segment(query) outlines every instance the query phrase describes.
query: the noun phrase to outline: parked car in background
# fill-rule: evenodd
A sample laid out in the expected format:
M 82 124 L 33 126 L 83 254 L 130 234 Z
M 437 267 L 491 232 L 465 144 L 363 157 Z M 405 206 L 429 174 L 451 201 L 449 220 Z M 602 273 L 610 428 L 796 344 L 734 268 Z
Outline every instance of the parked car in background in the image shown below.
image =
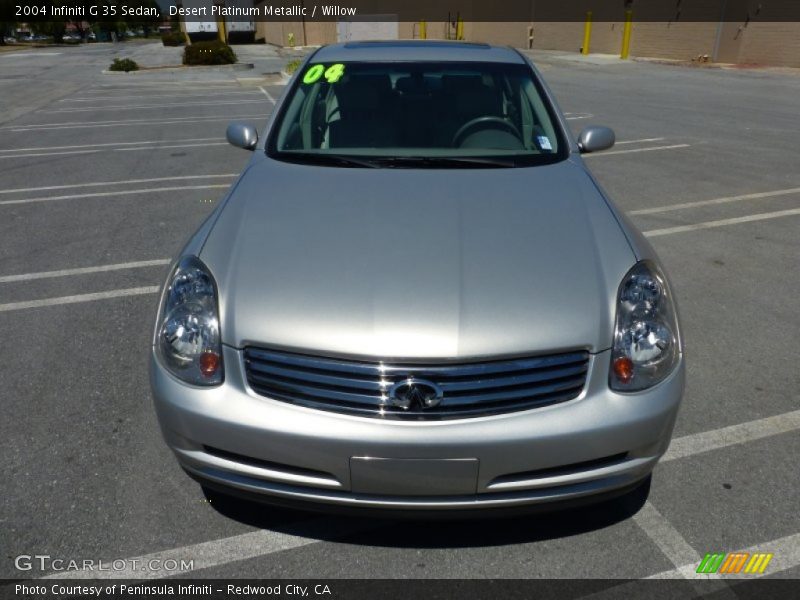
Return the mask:
M 184 469 L 208 490 L 294 505 L 411 512 L 513 509 L 595 501 L 646 487 L 653 468 L 668 446 L 685 385 L 683 349 L 673 293 L 654 250 L 601 190 L 580 156 L 613 146 L 613 131 L 589 126 L 576 140 L 531 60 L 513 49 L 461 42 L 398 41 L 337 44 L 316 50 L 297 70 L 261 139 L 254 127 L 236 122 L 227 129 L 230 143 L 253 151 L 252 159 L 228 194 L 178 255 L 163 289 L 152 340 L 151 387 L 163 435 Z

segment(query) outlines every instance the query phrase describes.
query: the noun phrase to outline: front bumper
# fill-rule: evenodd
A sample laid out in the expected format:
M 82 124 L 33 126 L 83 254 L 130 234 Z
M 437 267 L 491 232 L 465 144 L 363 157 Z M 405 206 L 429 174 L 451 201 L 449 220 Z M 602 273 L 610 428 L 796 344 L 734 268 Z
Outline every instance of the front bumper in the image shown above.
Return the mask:
M 241 352 L 224 346 L 225 382 L 216 388 L 192 387 L 171 376 L 151 352 L 151 383 L 155 407 L 165 439 L 187 473 L 211 486 L 282 503 L 317 504 L 342 507 L 425 511 L 440 510 L 504 509 L 555 502 L 568 503 L 628 489 L 646 477 L 668 446 L 684 387 L 684 359 L 667 379 L 644 393 L 620 394 L 608 390 L 609 350 L 591 357 L 586 387 L 578 398 L 563 403 L 519 412 L 459 420 L 412 422 L 353 416 L 301 407 L 257 395 L 247 386 Z

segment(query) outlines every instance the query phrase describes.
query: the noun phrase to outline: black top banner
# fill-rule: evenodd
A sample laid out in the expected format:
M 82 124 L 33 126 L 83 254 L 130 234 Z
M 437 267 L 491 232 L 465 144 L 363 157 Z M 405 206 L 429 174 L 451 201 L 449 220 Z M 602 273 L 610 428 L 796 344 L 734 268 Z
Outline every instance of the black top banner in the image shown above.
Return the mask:
M 3 22 L 22 22 L 64 20 L 86 21 L 165 20 L 178 17 L 196 21 L 238 20 L 247 21 L 333 21 L 466 22 L 585 22 L 588 18 L 595 22 L 617 22 L 629 19 L 640 22 L 734 22 L 744 24 L 752 22 L 800 22 L 800 0 L 342 0 L 338 1 L 312 0 L 0 0 Z

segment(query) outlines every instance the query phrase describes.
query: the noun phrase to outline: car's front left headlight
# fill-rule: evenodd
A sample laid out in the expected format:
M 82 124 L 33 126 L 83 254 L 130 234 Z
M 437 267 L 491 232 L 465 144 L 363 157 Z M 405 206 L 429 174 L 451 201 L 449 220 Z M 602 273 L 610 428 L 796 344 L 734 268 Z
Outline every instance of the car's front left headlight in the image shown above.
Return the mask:
M 224 369 L 222 359 L 216 284 L 209 270 L 197 257 L 187 256 L 180 260 L 168 281 L 158 327 L 156 345 L 163 364 L 173 375 L 190 384 L 209 386 L 220 384 L 223 380 Z
M 650 261 L 641 261 L 632 268 L 623 279 L 618 291 L 616 317 L 609 381 L 611 388 L 617 391 L 639 391 L 655 385 L 667 377 L 673 370 L 680 358 L 681 349 L 676 311 L 666 279 L 656 264 Z

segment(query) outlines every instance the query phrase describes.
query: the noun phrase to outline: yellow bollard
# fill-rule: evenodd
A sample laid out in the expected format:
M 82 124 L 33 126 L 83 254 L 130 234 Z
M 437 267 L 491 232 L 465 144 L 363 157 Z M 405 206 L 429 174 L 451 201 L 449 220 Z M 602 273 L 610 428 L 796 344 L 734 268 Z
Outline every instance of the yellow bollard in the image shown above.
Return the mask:
M 427 39 L 426 34 L 426 21 L 421 21 L 419 24 L 419 38 L 425 40 L 423 39 Z
M 227 43 L 227 32 L 226 25 L 225 16 L 220 15 L 217 19 L 216 23 L 218 28 L 217 35 L 218 39 L 224 43 Z M 225 0 L 214 0 L 213 5 L 220 8 L 220 13 L 225 6 Z
M 589 55 L 589 48 L 591 35 L 592 23 L 592 12 L 588 11 L 586 15 L 586 19 L 584 33 L 583 44 L 581 50 L 581 54 L 585 55 Z
M 625 13 L 625 22 L 623 32 L 622 48 L 620 58 L 623 59 L 627 59 L 629 55 L 631 34 L 632 32 L 632 11 L 628 9 Z
M 464 38 L 464 21 L 459 16 L 457 20 L 456 39 L 459 40 L 463 40 Z

